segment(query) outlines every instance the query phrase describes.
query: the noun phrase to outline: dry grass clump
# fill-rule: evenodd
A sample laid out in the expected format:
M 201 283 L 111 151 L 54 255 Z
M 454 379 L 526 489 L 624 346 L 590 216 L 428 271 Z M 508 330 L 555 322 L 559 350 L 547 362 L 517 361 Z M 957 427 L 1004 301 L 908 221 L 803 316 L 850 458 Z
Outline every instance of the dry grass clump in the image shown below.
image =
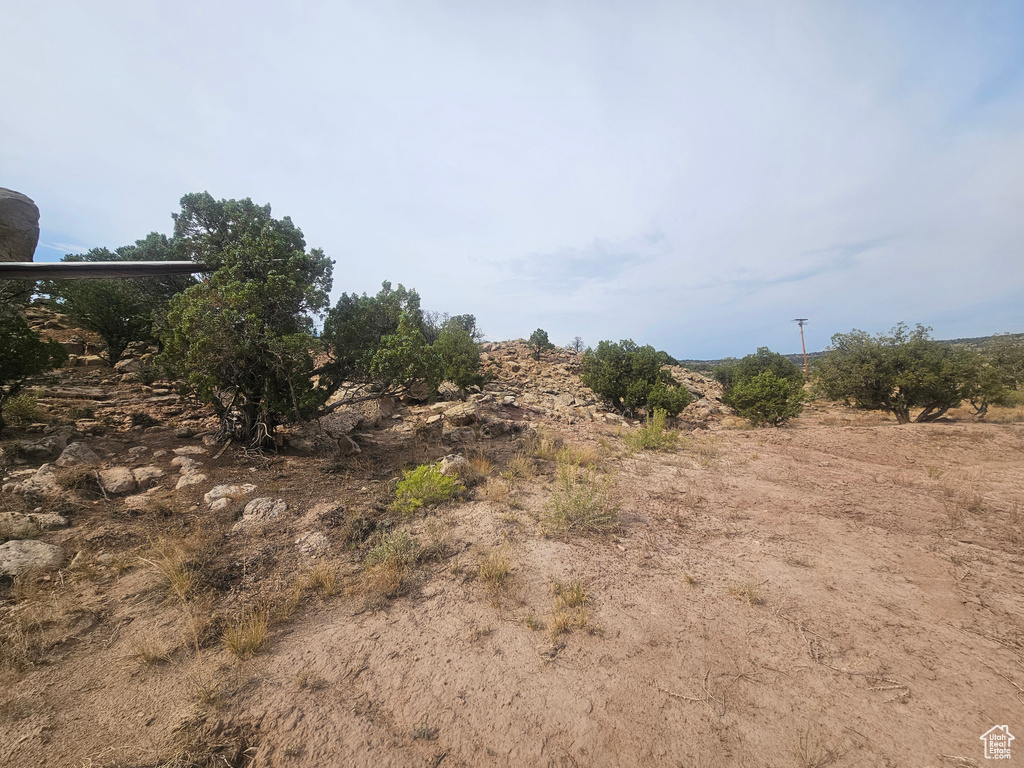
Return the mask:
M 139 559 L 158 575 L 160 586 L 168 596 L 184 603 L 193 596 L 197 586 L 197 576 L 192 567 L 192 554 L 180 544 L 160 540 L 155 546 L 153 557 Z
M 602 458 L 599 452 L 591 446 L 586 444 L 572 444 L 570 445 L 565 445 L 557 452 L 555 461 L 559 464 L 571 464 L 579 466 L 598 466 L 601 462 Z
M 488 477 L 491 473 L 493 468 L 492 463 L 488 457 L 480 452 L 478 452 L 473 455 L 468 457 L 468 465 L 465 472 L 470 480 L 481 480 Z
M 508 479 L 490 477 L 487 481 L 480 492 L 483 499 L 495 503 L 505 503 L 509 500 L 511 488 Z
M 729 586 L 728 590 L 729 594 L 737 598 L 737 599 L 750 605 L 761 605 L 765 603 L 765 599 L 761 593 L 759 585 L 751 582 L 736 583 Z
M 269 636 L 269 617 L 265 611 L 257 609 L 246 612 L 231 623 L 223 632 L 222 639 L 225 647 L 239 659 L 249 658 L 264 648 Z
M 1024 423 L 1024 405 L 1017 405 L 1004 407 L 996 406 L 991 406 L 984 420 L 991 423 L 1007 424 L 1014 423 Z
M 479 561 L 479 578 L 491 592 L 499 592 L 505 587 L 511 568 L 511 562 L 506 550 L 498 548 L 489 552 Z
M 65 490 L 76 492 L 85 496 L 101 496 L 103 493 L 96 467 L 89 465 L 80 465 L 71 467 L 57 469 L 54 473 L 54 478 L 58 486 Z
M 379 604 L 385 600 L 397 597 L 404 591 L 421 553 L 421 544 L 406 529 L 398 529 L 382 535 L 379 542 L 368 554 L 364 562 L 366 569 L 363 575 L 362 587 L 369 604 Z
M 563 440 L 543 428 L 539 428 L 524 439 L 524 451 L 528 454 L 540 459 L 548 461 L 557 461 L 558 455 L 563 446 Z
M 551 498 L 541 514 L 541 529 L 546 534 L 558 533 L 569 534 L 581 533 L 595 534 L 612 532 L 620 527 L 619 506 L 612 497 L 611 478 L 601 477 L 591 468 L 582 468 L 572 465 L 564 465 L 559 468 Z
M 130 655 L 145 664 L 151 666 L 170 662 L 170 649 L 166 648 L 153 633 L 135 635 L 129 643 Z
M 560 635 L 570 633 L 577 628 L 581 629 L 590 628 L 588 605 L 589 599 L 582 581 L 578 580 L 569 581 L 566 585 L 557 580 L 552 585 L 552 594 L 554 598 L 552 614 L 548 624 L 549 635 L 552 643 L 555 643 Z
M 679 437 L 678 432 L 674 430 L 666 430 L 667 412 L 663 409 L 655 409 L 653 414 L 649 417 L 645 425 L 635 432 L 625 436 L 625 441 L 628 447 L 633 450 L 649 450 L 664 451 L 675 447 Z
M 810 726 L 799 735 L 793 755 L 799 768 L 826 768 L 834 763 L 841 757 L 843 753 L 839 744 L 830 742 L 820 728 L 814 726 Z
M 307 582 L 309 589 L 325 598 L 337 594 L 338 590 L 338 579 L 336 570 L 326 563 L 320 561 L 310 572 L 307 578 Z
M 523 452 L 520 452 L 513 456 L 509 462 L 505 471 L 501 472 L 501 477 L 511 483 L 528 480 L 534 477 L 536 473 L 536 468 L 531 457 Z

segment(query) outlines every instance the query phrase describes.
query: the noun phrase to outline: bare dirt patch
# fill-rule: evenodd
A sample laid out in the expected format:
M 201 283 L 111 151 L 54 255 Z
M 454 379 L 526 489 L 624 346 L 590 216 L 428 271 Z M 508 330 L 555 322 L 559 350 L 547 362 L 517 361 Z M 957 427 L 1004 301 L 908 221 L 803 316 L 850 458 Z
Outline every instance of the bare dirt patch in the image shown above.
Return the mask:
M 783 430 L 717 429 L 686 432 L 669 451 L 631 451 L 622 437 L 635 426 L 614 420 L 571 418 L 533 406 L 487 406 L 528 428 L 456 445 L 416 430 L 430 409 L 402 408 L 356 436 L 362 453 L 346 457 L 255 454 L 209 445 L 199 459 L 208 481 L 174 491 L 173 449 L 203 444 L 172 434 L 182 422 L 202 426 L 202 417 L 126 383 L 119 386 L 162 421 L 158 428 L 133 427 L 96 400 L 109 423 L 87 439 L 107 464 L 131 464 L 128 452 L 169 472 L 146 509 L 130 511 L 121 499 L 69 494 L 39 505 L 65 504 L 71 527 L 39 534 L 68 552 L 66 567 L 49 574 L 27 574 L 0 586 L 0 764 L 88 766 L 506 766 L 659 765 L 736 766 L 981 765 L 981 734 L 999 723 L 1024 729 L 1024 559 L 1024 426 L 959 422 L 900 426 L 824 405 Z M 462 452 L 470 462 L 462 496 L 404 517 L 390 507 L 403 469 Z M 578 532 L 545 526 L 567 465 L 606 487 L 617 524 Z M 259 525 L 237 527 L 246 503 L 256 497 L 285 500 L 288 511 Z M 216 484 L 255 484 L 255 493 L 212 512 L 202 496 Z M 0 510 L 27 511 L 19 497 L 4 494 Z

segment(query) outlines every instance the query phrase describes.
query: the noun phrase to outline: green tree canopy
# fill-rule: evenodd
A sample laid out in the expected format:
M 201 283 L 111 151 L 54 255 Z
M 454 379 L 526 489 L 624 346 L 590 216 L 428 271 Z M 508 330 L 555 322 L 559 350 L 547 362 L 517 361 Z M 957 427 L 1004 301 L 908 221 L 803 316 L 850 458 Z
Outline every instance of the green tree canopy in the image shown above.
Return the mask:
M 288 218 L 273 219 L 270 206 L 257 206 L 250 200 L 214 200 L 207 192 L 183 196 L 181 213 L 175 215 L 175 238 L 183 253 L 216 267 L 216 271 L 205 281 L 192 286 L 171 300 L 162 359 L 171 371 L 183 379 L 198 398 L 211 405 L 222 420 L 222 432 L 258 446 L 268 440 L 280 422 L 312 414 L 325 400 L 325 391 L 312 385 L 313 316 L 327 307 L 333 265 L 320 249 L 307 250 L 302 233 Z
M 670 374 L 662 368 L 669 360 L 667 353 L 658 351 L 650 345 L 639 346 L 631 340 L 622 340 L 618 344 L 606 340 L 599 342 L 597 350 L 587 349 L 583 354 L 580 365 L 581 382 L 618 409 L 624 411 L 634 411 L 639 408 L 664 408 L 672 416 L 678 415 L 691 401 L 690 393 L 678 384 Z
M 545 330 L 538 328 L 531 335 L 528 341 L 528 345 L 532 351 L 532 356 L 534 360 L 539 360 L 542 353 L 547 350 L 554 348 L 554 344 L 550 342 L 548 334 Z
M 912 409 L 921 409 L 914 420 L 918 422 L 934 421 L 964 399 L 966 385 L 976 373 L 976 360 L 967 351 L 931 340 L 930 329 L 919 324 L 912 331 L 905 323 L 899 323 L 889 333 L 872 336 L 859 330 L 833 335 L 830 350 L 817 362 L 815 376 L 818 387 L 829 398 L 844 401 L 866 409 L 883 410 L 893 414 L 900 424 L 910 423 Z
M 755 353 L 747 355 L 739 360 L 728 359 L 713 369 L 712 375 L 727 390 L 734 385 L 750 380 L 762 372 L 769 371 L 779 378 L 787 380 L 799 386 L 804 383 L 804 375 L 801 369 L 790 359 L 765 347 L 759 347 Z
M 165 321 L 168 302 L 170 298 L 196 282 L 190 275 L 170 275 L 139 278 L 70 280 L 48 281 L 40 289 L 52 297 L 57 307 L 77 325 L 98 334 L 106 344 L 106 355 L 111 365 L 116 364 L 129 344 L 136 341 L 156 341 Z M 165 261 L 175 259 L 175 244 L 164 235 L 154 232 L 133 245 L 123 246 L 113 251 L 103 248 L 95 248 L 84 254 L 68 254 L 62 261 Z

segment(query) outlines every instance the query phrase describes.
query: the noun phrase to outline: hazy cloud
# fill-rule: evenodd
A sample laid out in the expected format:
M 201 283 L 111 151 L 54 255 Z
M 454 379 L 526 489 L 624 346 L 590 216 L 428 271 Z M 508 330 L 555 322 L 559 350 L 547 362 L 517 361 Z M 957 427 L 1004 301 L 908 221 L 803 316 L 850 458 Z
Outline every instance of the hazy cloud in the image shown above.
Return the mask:
M 525 336 L 540 324 L 556 340 L 634 337 L 686 358 L 744 353 L 763 343 L 783 349 L 799 341 L 791 317 L 810 316 L 808 344 L 820 348 L 834 331 L 883 329 L 899 320 L 925 322 L 946 338 L 1024 329 L 1019 296 L 1024 288 L 1024 6 L 1018 3 L 770 3 L 626 2 L 469 4 L 444 1 L 276 5 L 259 2 L 129 4 L 109 2 L 17 4 L 5 10 L 0 43 L 19 75 L 8 79 L 0 122 L 0 185 L 24 191 L 40 204 L 45 258 L 73 242 L 118 247 L 155 230 L 168 233 L 181 195 L 204 189 L 219 197 L 250 197 L 295 220 L 308 240 L 336 259 L 335 291 L 375 291 L 383 279 L 417 287 L 429 308 L 475 313 L 492 338 Z

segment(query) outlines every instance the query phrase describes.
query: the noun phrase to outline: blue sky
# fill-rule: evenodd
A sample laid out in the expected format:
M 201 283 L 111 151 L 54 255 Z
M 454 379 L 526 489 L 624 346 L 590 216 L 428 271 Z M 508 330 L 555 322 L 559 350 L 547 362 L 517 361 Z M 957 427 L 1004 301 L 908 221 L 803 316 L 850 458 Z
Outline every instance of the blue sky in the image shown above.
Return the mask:
M 1024 3 L 508 2 L 241 3 L 40 2 L 0 9 L 0 46 L 11 65 L 0 113 L 0 184 L 29 194 L 42 209 L 39 261 L 95 246 L 117 247 L 156 231 L 170 232 L 181 195 L 196 191 L 270 204 L 336 260 L 335 291 L 375 292 L 383 279 L 416 287 L 428 309 L 474 313 L 490 339 L 525 337 L 539 325 L 556 341 L 634 338 L 688 359 L 742 355 L 764 344 L 784 353 L 800 350 L 794 317 L 808 317 L 808 348 L 821 349 L 834 332 L 886 330 L 898 321 L 923 322 L 941 339 L 1024 329 Z

